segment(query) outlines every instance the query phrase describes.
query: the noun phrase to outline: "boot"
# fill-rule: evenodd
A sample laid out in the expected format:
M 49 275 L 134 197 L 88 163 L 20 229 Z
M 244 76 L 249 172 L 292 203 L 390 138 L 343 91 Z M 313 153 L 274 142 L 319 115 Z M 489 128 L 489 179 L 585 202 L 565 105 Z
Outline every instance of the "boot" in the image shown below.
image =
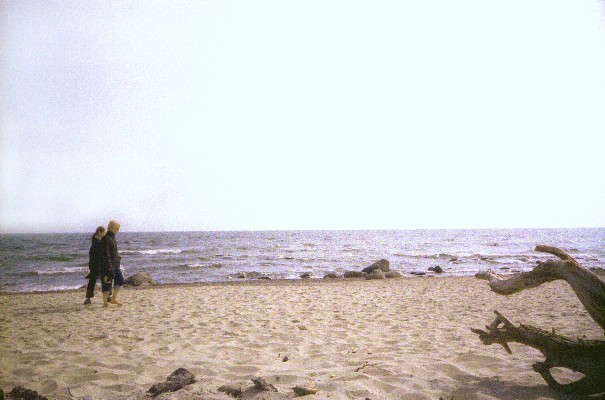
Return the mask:
M 121 286 L 114 286 L 113 294 L 112 294 L 111 298 L 110 303 L 113 304 L 120 306 L 123 304 L 119 302 L 118 303 L 117 298 L 121 288 Z
M 109 296 L 109 292 L 104 292 L 102 293 L 103 299 L 103 307 L 107 307 L 109 306 L 109 302 L 108 300 Z

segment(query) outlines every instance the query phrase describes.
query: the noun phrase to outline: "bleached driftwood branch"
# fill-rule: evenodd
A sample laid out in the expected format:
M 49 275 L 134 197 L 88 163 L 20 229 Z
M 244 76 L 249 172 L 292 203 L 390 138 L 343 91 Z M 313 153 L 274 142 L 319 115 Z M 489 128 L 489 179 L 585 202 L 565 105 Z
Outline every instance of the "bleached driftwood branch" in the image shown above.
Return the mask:
M 477 334 L 485 345 L 501 344 L 507 352 L 511 353 L 508 342 L 517 342 L 538 349 L 546 357 L 545 361 L 533 364 L 534 371 L 539 372 L 550 388 L 567 393 L 590 394 L 605 392 L 605 341 L 580 339 L 574 340 L 527 325 L 514 326 L 509 320 L 496 311 L 496 320 L 484 330 L 470 329 Z M 499 276 L 491 271 L 477 277 L 487 279 L 492 290 L 500 294 L 508 295 L 552 281 L 562 279 L 568 283 L 597 324 L 605 329 L 605 282 L 595 274 L 580 266 L 575 259 L 562 250 L 552 246 L 537 246 L 536 251 L 550 253 L 561 259 L 542 262 L 531 271 L 506 277 Z M 550 371 L 554 367 L 561 367 L 584 373 L 584 378 L 568 384 L 561 384 L 555 380 Z
M 531 271 L 508 276 L 500 276 L 491 271 L 484 275 L 478 277 L 489 280 L 490 289 L 499 294 L 508 295 L 539 286 L 544 283 L 562 279 L 568 283 L 588 312 L 598 325 L 605 329 L 605 281 L 587 269 L 581 267 L 577 261 L 561 249 L 550 246 L 538 245 L 534 250 L 541 252 L 550 253 L 560 258 L 560 260 L 549 260 L 540 263 Z

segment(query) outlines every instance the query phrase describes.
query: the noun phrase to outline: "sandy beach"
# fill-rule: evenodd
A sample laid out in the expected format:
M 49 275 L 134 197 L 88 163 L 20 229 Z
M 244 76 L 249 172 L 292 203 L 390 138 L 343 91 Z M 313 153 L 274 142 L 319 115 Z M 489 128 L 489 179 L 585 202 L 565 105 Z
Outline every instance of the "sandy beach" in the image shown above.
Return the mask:
M 227 384 L 246 389 L 253 386 L 251 378 L 262 377 L 279 391 L 267 392 L 255 398 L 294 398 L 293 386 L 303 386 L 318 391 L 306 399 L 572 399 L 549 389 L 541 377 L 531 369 L 531 363 L 544 359 L 538 351 L 512 343 L 512 355 L 498 345 L 484 346 L 470 328 L 482 328 L 493 321 L 496 309 L 516 324 L 523 323 L 569 336 L 603 339 L 603 330 L 591 319 L 566 283 L 556 282 L 507 297 L 490 291 L 487 282 L 470 277 L 420 277 L 369 281 L 356 279 L 277 281 L 162 286 L 123 289 L 121 300 L 125 305 L 103 309 L 98 291 L 91 306 L 83 305 L 84 291 L 18 294 L 0 294 L 0 386 L 6 393 L 19 384 L 51 399 L 143 399 L 148 389 L 182 366 L 194 374 L 197 382 L 174 393 L 161 395 L 156 398 L 227 399 L 231 397 L 217 389 Z M 570 371 L 561 371 L 560 378 L 576 378 Z

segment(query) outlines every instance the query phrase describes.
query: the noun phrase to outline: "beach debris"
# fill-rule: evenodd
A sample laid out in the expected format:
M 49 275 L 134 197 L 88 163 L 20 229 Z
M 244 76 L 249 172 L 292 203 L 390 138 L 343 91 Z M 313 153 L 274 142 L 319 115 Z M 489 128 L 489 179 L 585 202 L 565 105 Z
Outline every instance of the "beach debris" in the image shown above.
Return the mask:
M 314 388 L 298 385 L 291 389 L 294 391 L 294 392 L 296 396 L 300 397 L 317 393 L 317 390 Z
M 239 397 L 242 393 L 241 387 L 236 387 L 238 386 L 226 384 L 218 388 L 218 391 L 226 394 L 232 397 Z
M 261 377 L 256 377 L 258 378 L 253 378 L 252 381 L 254 384 L 254 388 L 261 391 L 269 391 L 276 392 L 278 391 L 272 384 L 268 383 L 265 379 Z
M 192 384 L 196 382 L 195 377 L 193 374 L 184 368 L 179 368 L 172 373 L 172 374 L 168 376 L 165 382 L 159 383 L 152 386 L 148 391 L 154 397 L 162 393 L 170 392 L 174 392 L 179 390 L 185 386 Z
M 527 325 L 516 326 L 496 310 L 496 319 L 485 329 L 471 329 L 485 345 L 500 344 L 509 353 L 513 353 L 507 343 L 514 342 L 529 346 L 538 350 L 545 356 L 545 361 L 532 364 L 533 369 L 540 374 L 550 388 L 564 393 L 585 395 L 605 392 L 605 340 L 572 339 Z M 580 266 L 578 262 L 564 251 L 555 247 L 539 245 L 534 250 L 556 255 L 561 260 L 549 260 L 539 263 L 532 271 L 511 275 L 505 278 L 497 275 L 492 271 L 480 275 L 480 279 L 488 280 L 491 289 L 498 294 L 509 295 L 553 281 L 563 279 L 569 284 L 588 313 L 598 325 L 605 329 L 605 281 L 587 269 Z M 584 374 L 583 378 L 571 383 L 561 384 L 552 375 L 550 370 L 557 367 L 569 369 Z
M 289 357 L 287 355 L 282 358 L 282 362 L 286 362 L 289 361 Z
M 375 270 L 378 269 L 383 270 L 381 271 L 386 272 L 390 271 L 390 265 L 389 261 L 385 259 L 382 259 L 375 262 L 369 266 L 363 269 L 362 272 L 370 273 Z
M 364 364 L 356 369 L 355 372 L 358 372 L 365 368 L 365 367 L 370 366 L 375 366 L 378 364 L 372 364 L 367 361 L 365 361 Z
M 15 386 L 13 390 L 6 395 L 6 399 L 33 400 L 49 400 L 45 397 L 40 395 L 37 391 L 25 388 L 20 386 Z M 4 393 L 3 396 L 4 399 Z
M 150 274 L 146 272 L 141 272 L 133 275 L 129 277 L 125 280 L 125 284 L 127 285 L 134 286 L 140 286 L 151 285 L 153 284 L 153 280 Z

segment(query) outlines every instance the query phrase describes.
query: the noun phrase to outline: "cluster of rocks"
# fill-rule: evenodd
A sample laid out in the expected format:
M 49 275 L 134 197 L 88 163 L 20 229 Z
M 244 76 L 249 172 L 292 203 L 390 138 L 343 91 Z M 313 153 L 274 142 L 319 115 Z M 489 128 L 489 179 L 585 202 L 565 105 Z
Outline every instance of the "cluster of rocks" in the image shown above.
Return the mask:
M 195 377 L 191 372 L 184 368 L 179 368 L 167 377 L 166 381 L 153 385 L 147 392 L 154 398 L 162 393 L 175 392 L 186 386 L 196 383 Z M 230 384 L 219 387 L 218 391 L 236 398 L 242 397 L 249 398 L 257 394 L 265 392 L 278 392 L 277 388 L 262 377 L 252 378 L 253 386 L 243 390 L 240 386 Z M 311 387 L 301 386 L 299 385 L 292 388 L 296 397 L 298 397 L 317 393 L 317 390 Z
M 36 391 L 24 388 L 20 386 L 15 386 L 13 390 L 5 395 L 3 391 L 0 388 L 0 400 L 10 399 L 13 400 L 47 400 L 47 398 L 41 395 Z
M 218 388 L 218 391 L 225 393 L 230 396 L 236 398 L 256 398 L 256 395 L 266 392 L 278 393 L 278 389 L 272 384 L 261 377 L 251 379 L 254 385 L 244 390 L 240 387 L 235 385 L 224 385 Z M 296 397 L 300 397 L 317 393 L 317 390 L 313 387 L 312 387 L 298 385 L 292 388 L 292 389 Z M 263 396 L 259 398 L 265 398 L 264 394 Z
M 385 259 L 381 259 L 360 271 L 347 271 L 341 276 L 335 273 L 329 273 L 324 276 L 325 279 L 345 277 L 343 278 L 364 278 L 368 280 L 376 279 L 380 279 L 397 278 L 402 276 L 399 272 L 391 270 L 389 261 Z
M 399 272 L 391 270 L 389 260 L 382 259 L 375 262 L 369 266 L 364 268 L 360 271 L 349 270 L 340 275 L 334 272 L 331 272 L 324 275 L 324 279 L 337 278 L 364 278 L 369 280 L 376 279 L 380 279 L 397 278 L 403 276 Z M 140 272 L 128 277 L 125 281 L 125 285 L 136 286 L 140 286 L 153 285 L 153 280 L 150 274 L 146 272 Z M 253 271 L 249 272 L 240 272 L 229 275 L 228 279 L 268 280 L 272 279 L 268 276 L 259 272 Z M 442 267 L 438 266 L 428 268 L 428 271 L 440 274 L 444 272 Z M 300 279 L 309 279 L 313 277 L 310 273 L 304 273 L 300 275 Z M 412 271 L 411 275 L 421 276 L 426 275 L 426 272 Z
M 268 280 L 272 279 L 268 276 L 259 272 L 253 271 L 249 272 L 240 272 L 233 274 L 229 275 L 228 278 L 233 279 L 245 279 Z

